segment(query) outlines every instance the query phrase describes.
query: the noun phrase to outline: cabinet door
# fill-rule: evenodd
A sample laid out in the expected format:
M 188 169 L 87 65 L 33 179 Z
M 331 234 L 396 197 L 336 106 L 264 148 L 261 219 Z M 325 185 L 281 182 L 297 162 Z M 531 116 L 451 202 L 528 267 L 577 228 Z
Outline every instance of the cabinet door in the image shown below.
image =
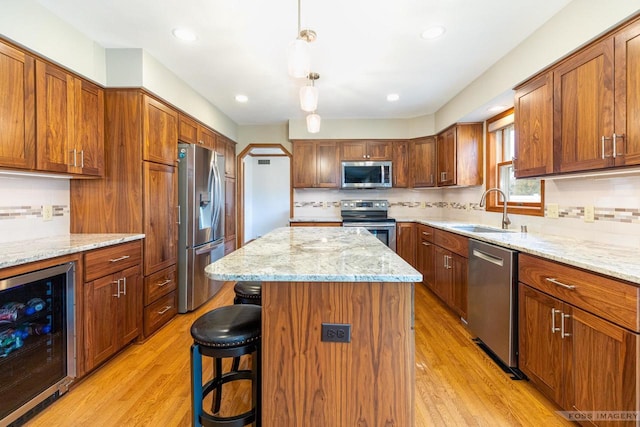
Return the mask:
M 455 312 L 461 316 L 461 318 L 466 319 L 467 315 L 468 271 L 468 259 L 452 253 L 449 262 L 451 264 L 452 274 L 451 304 Z
M 435 187 L 436 183 L 435 175 L 436 173 L 436 137 L 427 137 L 414 140 L 411 144 L 411 155 L 412 159 L 411 168 L 411 174 L 413 183 L 412 187 Z
M 387 141 L 367 141 L 366 146 L 367 156 L 367 160 L 378 161 L 388 161 L 392 160 L 392 146 L 391 142 Z
M 437 136 L 437 186 L 447 186 L 456 184 L 456 132 L 455 127 L 451 127 Z
M 179 113 L 178 132 L 178 141 L 185 143 L 193 144 L 197 143 L 198 135 L 198 123 L 193 119 L 189 117 Z
M 151 161 L 171 165 L 175 165 L 177 154 L 178 128 L 178 115 L 176 111 L 164 104 L 144 94 L 143 99 L 143 160 Z
M 35 168 L 36 153 L 35 114 L 35 63 L 32 57 L 10 46 L 0 43 L 0 95 L 0 148 L 0 166 L 29 169 Z
M 223 139 L 224 143 L 225 165 L 225 176 L 231 178 L 236 178 L 236 143 L 228 139 L 225 138 Z
M 225 241 L 235 240 L 236 230 L 236 179 L 225 178 Z
M 37 111 L 36 115 L 37 137 L 37 169 L 46 171 L 61 172 L 68 172 L 69 165 L 73 165 L 74 149 L 70 144 L 75 139 L 74 128 L 74 81 L 73 77 L 58 67 L 36 60 L 36 94 L 37 98 L 36 105 Z
M 420 238 L 417 246 L 416 259 L 417 264 L 416 268 L 423 276 L 423 283 L 433 290 L 435 285 L 435 247 L 432 243 Z
M 339 185 L 339 165 L 338 148 L 335 141 L 323 141 L 315 143 L 316 151 L 316 186 L 324 188 L 337 188 Z
M 120 297 L 118 300 L 118 326 L 119 346 L 120 348 L 133 340 L 142 333 L 142 316 L 143 312 L 142 297 L 142 280 L 139 266 L 135 266 L 120 273 L 119 278 L 121 280 L 120 287 Z
M 76 158 L 75 166 L 80 168 L 78 172 L 85 175 L 102 176 L 104 171 L 104 89 L 82 79 L 74 78 L 75 102 L 75 142 Z
M 540 390 L 558 404 L 563 405 L 563 372 L 562 359 L 563 351 L 560 326 L 562 319 L 562 303 L 557 300 L 520 283 L 519 288 L 519 367 Z
M 452 288 L 453 272 L 451 258 L 451 252 L 438 246 L 434 246 L 435 260 L 435 278 L 433 287 L 433 291 L 448 305 L 451 306 L 452 296 Z
M 199 125 L 198 128 L 198 144 L 202 145 L 214 151 L 217 150 L 216 135 L 212 130 L 203 126 Z M 220 152 L 224 155 L 224 150 Z
M 397 232 L 397 254 L 400 256 L 411 265 L 415 267 L 416 263 L 416 223 L 398 223 L 396 228 Z
M 515 95 L 515 142 L 514 165 L 516 178 L 546 175 L 553 173 L 553 74 L 549 72 L 531 81 L 517 89 Z
M 118 350 L 117 322 L 118 298 L 118 288 L 117 275 L 109 275 L 84 284 L 84 312 L 85 366 L 88 371 L 101 363 Z
M 615 132 L 617 140 L 614 149 L 616 165 L 635 165 L 640 164 L 640 128 L 638 122 L 640 115 L 640 22 L 634 22 L 615 35 Z
M 566 352 L 565 366 L 567 370 L 566 381 L 566 399 L 565 408 L 582 412 L 595 411 L 637 411 L 637 390 L 636 386 L 638 335 L 574 307 L 565 304 L 564 312 L 565 318 L 565 337 L 564 341 Z M 596 422 L 597 425 L 618 425 L 632 426 L 637 424 L 630 422 Z
M 610 139 L 613 133 L 614 114 L 613 107 L 614 94 L 613 55 L 613 38 L 607 38 L 564 62 L 554 70 L 554 124 L 555 170 L 559 172 L 569 172 L 602 168 L 612 165 L 612 143 Z
M 393 162 L 392 166 L 393 170 L 393 187 L 398 188 L 404 188 L 409 187 L 410 183 L 409 154 L 409 141 L 402 140 L 393 143 Z
M 293 157 L 292 161 L 293 165 L 293 188 L 311 188 L 315 186 L 316 178 L 316 155 L 315 146 L 312 141 L 295 141 L 293 144 Z
M 144 276 L 153 273 L 176 263 L 177 255 L 177 194 L 176 175 L 174 167 L 150 162 L 143 162 L 144 198 L 144 231 L 145 235 L 144 244 Z
M 341 143 L 341 159 L 345 161 L 364 161 L 368 160 L 366 142 L 362 141 L 347 141 Z

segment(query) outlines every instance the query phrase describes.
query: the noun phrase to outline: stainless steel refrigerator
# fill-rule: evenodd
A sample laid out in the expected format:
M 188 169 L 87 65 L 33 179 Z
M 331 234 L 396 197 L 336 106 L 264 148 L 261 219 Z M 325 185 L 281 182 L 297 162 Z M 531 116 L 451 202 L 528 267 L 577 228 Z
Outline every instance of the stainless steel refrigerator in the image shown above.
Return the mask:
M 223 283 L 206 278 L 204 271 L 206 266 L 224 256 L 224 157 L 199 145 L 179 143 L 178 148 L 179 227 L 178 284 L 178 312 L 185 313 L 195 309 L 207 301 L 219 291 Z

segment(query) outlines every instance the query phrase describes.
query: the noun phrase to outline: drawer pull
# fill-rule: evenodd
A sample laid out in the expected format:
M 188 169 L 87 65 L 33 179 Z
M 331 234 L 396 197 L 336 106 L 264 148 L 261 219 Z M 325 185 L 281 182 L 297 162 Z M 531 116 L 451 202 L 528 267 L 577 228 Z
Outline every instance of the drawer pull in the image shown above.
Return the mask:
M 173 306 L 165 306 L 162 310 L 157 312 L 157 314 L 162 315 L 169 311 L 172 307 Z
M 422 234 L 426 236 L 430 236 L 431 234 L 431 233 L 423 231 Z
M 576 286 L 574 285 L 568 285 L 558 281 L 557 279 L 553 278 L 546 278 L 546 281 L 550 282 L 554 284 L 570 290 L 572 290 L 576 289 Z
M 130 258 L 130 256 L 129 255 L 125 255 L 118 258 L 108 260 L 112 263 L 118 262 Z
M 162 287 L 166 285 L 172 281 L 171 279 L 168 279 L 163 282 L 155 284 L 159 287 Z
M 431 244 L 427 242 L 422 242 L 421 241 L 422 245 L 427 246 L 431 246 Z

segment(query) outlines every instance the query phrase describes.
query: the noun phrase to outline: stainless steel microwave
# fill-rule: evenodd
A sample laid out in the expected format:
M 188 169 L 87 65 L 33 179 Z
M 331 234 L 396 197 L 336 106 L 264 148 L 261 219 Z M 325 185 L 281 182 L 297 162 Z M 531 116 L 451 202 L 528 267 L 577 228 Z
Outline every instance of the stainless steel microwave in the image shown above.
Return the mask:
M 349 189 L 370 188 L 392 188 L 392 161 L 357 161 L 349 162 L 343 161 L 341 164 L 341 187 Z

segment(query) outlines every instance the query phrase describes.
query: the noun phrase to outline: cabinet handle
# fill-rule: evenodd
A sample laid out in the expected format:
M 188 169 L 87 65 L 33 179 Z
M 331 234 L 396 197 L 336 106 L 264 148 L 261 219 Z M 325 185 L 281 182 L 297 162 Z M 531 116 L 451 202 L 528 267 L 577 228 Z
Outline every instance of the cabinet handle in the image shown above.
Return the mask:
M 81 150 L 80 153 L 80 167 L 83 168 L 84 168 L 84 150 Z
M 571 317 L 569 314 L 566 314 L 562 313 L 561 320 L 561 338 L 569 337 L 572 335 L 569 333 L 565 332 L 565 319 L 567 319 Z
M 430 236 L 431 234 L 431 233 L 423 231 L 422 234 L 426 236 Z
M 551 311 L 552 322 L 551 326 L 551 330 L 552 334 L 561 330 L 560 328 L 556 327 L 555 321 L 555 317 L 556 313 L 561 313 L 561 311 L 554 308 L 552 308 Z
M 127 286 L 127 284 L 126 277 L 122 278 L 124 279 L 120 279 L 123 281 L 123 288 L 122 295 L 126 296 Z
M 617 153 L 617 139 L 619 138 L 624 139 L 625 137 L 625 135 L 624 134 L 620 135 L 618 135 L 615 133 L 614 132 L 612 137 L 613 143 L 613 157 L 616 158 L 616 156 L 624 156 L 624 152 L 622 153 Z
M 111 282 L 114 284 L 117 284 L 117 293 L 111 295 L 114 297 L 120 298 L 120 280 L 122 279 L 119 279 L 116 281 Z
M 155 284 L 159 287 L 162 287 L 166 285 L 172 281 L 171 279 L 168 279 L 163 282 Z
M 177 207 L 178 215 L 178 219 L 177 224 L 180 225 L 181 223 L 181 208 L 179 204 Z
M 433 178 L 433 174 L 430 174 L 430 184 L 433 184 L 434 180 Z
M 202 145 L 204 145 L 204 142 L 202 140 L 198 140 L 198 143 Z
M 568 285 L 558 281 L 557 279 L 553 278 L 546 278 L 546 281 L 550 282 L 554 284 L 570 290 L 575 290 L 577 286 L 573 285 Z
M 431 244 L 427 242 L 422 242 L 422 245 L 427 246 L 431 246 Z
M 127 259 L 131 257 L 129 255 L 125 255 L 118 258 L 108 260 L 112 263 L 118 262 Z
M 512 167 L 514 172 L 518 171 L 517 170 L 516 164 L 517 160 L 517 157 L 513 156 L 512 159 Z
M 157 312 L 157 314 L 161 315 L 165 313 L 171 309 L 173 307 L 171 306 L 165 306 L 162 310 Z
M 604 136 L 602 136 L 601 139 L 601 149 L 602 151 L 601 155 L 603 160 L 609 157 L 612 157 L 609 155 L 605 155 L 605 141 L 610 140 L 613 138 L 608 138 Z
M 75 148 L 72 150 L 68 152 L 72 155 L 72 162 L 68 165 L 74 167 L 76 166 L 76 164 L 77 150 Z
M 440 181 L 443 182 L 447 180 L 447 172 L 445 171 L 446 172 L 441 172 L 440 175 Z

